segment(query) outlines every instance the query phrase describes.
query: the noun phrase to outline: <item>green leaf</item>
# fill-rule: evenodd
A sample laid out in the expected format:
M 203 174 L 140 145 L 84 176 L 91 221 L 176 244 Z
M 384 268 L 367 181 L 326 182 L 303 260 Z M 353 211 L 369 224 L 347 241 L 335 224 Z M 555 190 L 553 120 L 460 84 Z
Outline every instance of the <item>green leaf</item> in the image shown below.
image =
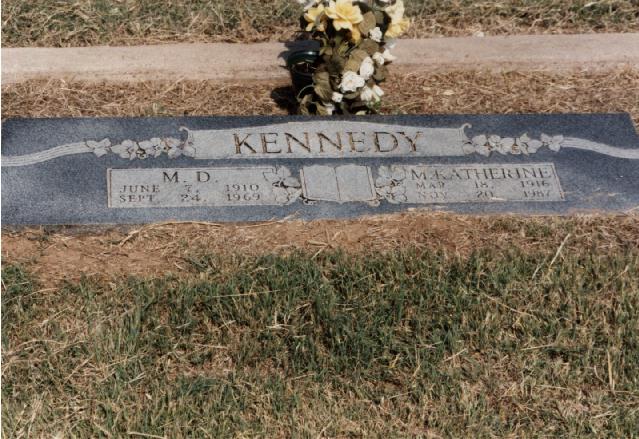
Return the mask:
M 373 77 L 378 83 L 381 82 L 385 81 L 386 78 L 388 74 L 388 69 L 384 66 L 377 66 L 374 74 Z
M 301 100 L 300 99 L 298 113 L 304 115 L 309 115 L 313 113 L 312 109 L 315 105 L 312 100 L 312 95 L 308 94 L 310 95 L 305 95 Z
M 383 33 L 385 33 L 389 26 L 391 21 L 389 16 L 385 13 L 379 10 L 375 12 L 375 15 L 377 26 L 379 26 Z
M 373 12 L 369 12 L 363 15 L 363 21 L 359 23 L 359 28 L 363 35 L 368 35 L 371 30 L 378 26 L 377 25 L 375 14 Z
M 365 14 L 373 10 L 369 4 L 370 2 L 367 0 L 363 0 L 365 1 L 362 1 L 352 2 L 357 5 L 363 14 Z
M 353 103 L 352 104 L 350 108 L 350 109 L 352 113 L 355 113 L 359 111 L 365 111 L 369 109 L 368 103 L 361 101 L 357 101 Z
M 346 57 L 349 51 L 350 47 L 348 41 L 346 41 L 335 47 L 337 47 L 337 53 L 342 56 Z
M 364 50 L 358 49 L 356 49 L 351 52 L 349 59 L 352 59 L 358 62 L 358 64 L 361 64 L 365 58 L 366 58 L 370 55 Z
M 314 85 L 314 89 L 315 93 L 319 96 L 322 101 L 330 102 L 332 98 L 333 91 L 330 82 L 330 77 L 329 72 L 325 71 L 321 72 L 316 72 L 313 77 Z
M 316 104 L 317 114 L 320 115 L 325 116 L 329 115 L 328 111 L 326 109 L 323 105 L 319 104 Z
M 363 39 L 359 46 L 359 49 L 366 52 L 367 56 L 371 56 L 375 54 L 375 53 L 379 51 L 379 44 L 374 41 L 370 39 Z
M 358 72 L 360 67 L 361 63 L 358 63 L 356 60 L 350 59 L 345 63 L 344 69 L 345 73 L 347 71 Z
M 359 49 L 356 49 L 352 51 L 350 56 L 344 67 L 344 71 L 349 71 L 358 72 L 363 61 L 363 60 L 369 56 L 367 52 Z
M 327 63 L 327 70 L 331 76 L 336 76 L 341 75 L 345 68 L 346 63 L 346 59 L 342 56 L 336 55 L 331 56 Z

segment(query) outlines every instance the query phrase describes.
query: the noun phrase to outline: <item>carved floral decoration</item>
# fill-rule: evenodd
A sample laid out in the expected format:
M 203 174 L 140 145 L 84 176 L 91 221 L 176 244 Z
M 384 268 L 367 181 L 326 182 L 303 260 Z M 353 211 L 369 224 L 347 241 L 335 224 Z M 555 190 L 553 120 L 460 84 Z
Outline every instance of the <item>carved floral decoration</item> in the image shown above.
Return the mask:
M 125 140 L 118 144 L 112 144 L 108 138 L 98 141 L 86 141 L 85 144 L 97 157 L 101 157 L 109 153 L 117 154 L 121 158 L 132 160 L 137 159 L 145 159 L 151 157 L 156 158 L 166 153 L 168 157 L 172 159 L 180 156 L 195 157 L 196 150 L 192 145 L 190 136 L 185 142 L 173 137 L 161 138 L 157 137 L 142 141 Z
M 380 166 L 378 170 L 378 177 L 375 181 L 375 189 L 379 197 L 393 204 L 398 204 L 407 201 L 406 192 L 406 188 L 403 184 L 406 177 L 406 173 L 404 169 L 397 167 Z
M 504 155 L 511 154 L 516 155 L 525 154 L 523 155 L 533 154 L 543 147 L 548 147 L 551 151 L 558 152 L 561 148 L 565 138 L 561 135 L 553 136 L 542 134 L 540 140 L 532 139 L 526 134 L 516 138 L 503 137 L 496 135 L 479 135 L 474 137 L 463 145 L 465 154 L 471 154 L 476 153 L 488 157 L 494 151 Z
M 263 174 L 266 180 L 272 184 L 276 202 L 286 205 L 294 203 L 302 194 L 301 184 L 298 178 L 294 177 L 288 168 L 282 166 L 274 172 L 267 172 Z
M 109 153 L 117 154 L 121 158 L 132 160 L 137 159 L 155 158 L 165 154 L 172 159 L 182 156 L 195 157 L 196 152 L 190 136 L 184 141 L 172 137 L 164 138 L 157 137 L 142 141 L 125 140 L 118 144 L 112 144 L 108 138 L 98 141 L 85 141 L 86 147 L 99 158 Z M 466 154 L 476 153 L 488 157 L 493 151 L 505 155 L 511 154 L 516 155 L 522 154 L 527 155 L 536 153 L 540 148 L 545 147 L 552 151 L 556 152 L 560 150 L 565 139 L 563 135 L 550 136 L 543 133 L 539 139 L 532 139 L 526 134 L 516 138 L 493 135 L 477 135 L 463 144 L 463 149 Z

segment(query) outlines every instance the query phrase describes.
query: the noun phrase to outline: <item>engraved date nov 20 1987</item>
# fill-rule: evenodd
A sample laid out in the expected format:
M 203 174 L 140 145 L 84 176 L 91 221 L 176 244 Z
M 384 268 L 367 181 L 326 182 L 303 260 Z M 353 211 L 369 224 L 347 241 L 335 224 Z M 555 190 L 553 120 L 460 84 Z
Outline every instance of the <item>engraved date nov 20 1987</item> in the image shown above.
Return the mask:
M 406 173 L 406 203 L 444 203 L 467 202 L 525 201 L 561 201 L 564 197 L 554 165 L 549 163 L 514 165 L 487 165 L 479 164 L 459 166 L 442 165 L 414 166 L 404 166 Z

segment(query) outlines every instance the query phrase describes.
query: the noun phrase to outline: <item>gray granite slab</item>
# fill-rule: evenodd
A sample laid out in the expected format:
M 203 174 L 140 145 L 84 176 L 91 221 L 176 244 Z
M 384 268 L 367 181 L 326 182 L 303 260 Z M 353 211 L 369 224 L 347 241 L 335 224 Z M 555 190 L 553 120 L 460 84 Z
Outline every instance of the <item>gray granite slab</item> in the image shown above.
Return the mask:
M 639 138 L 628 114 L 564 114 L 560 115 L 510 115 L 384 116 L 351 118 L 259 117 L 102 118 L 50 119 L 8 119 L 2 125 L 2 224 L 7 225 L 50 224 L 132 224 L 175 220 L 222 221 L 255 221 L 289 217 L 309 219 L 350 217 L 418 209 L 472 213 L 565 214 L 596 211 L 629 212 L 639 208 Z

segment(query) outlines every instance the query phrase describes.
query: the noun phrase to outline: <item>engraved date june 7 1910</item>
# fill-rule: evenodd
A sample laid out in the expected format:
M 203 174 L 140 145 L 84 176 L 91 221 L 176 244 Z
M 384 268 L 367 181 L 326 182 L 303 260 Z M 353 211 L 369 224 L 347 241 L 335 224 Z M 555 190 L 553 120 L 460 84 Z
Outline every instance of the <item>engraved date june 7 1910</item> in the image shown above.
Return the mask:
M 109 207 L 116 208 L 221 206 L 248 205 L 276 205 L 275 195 L 270 184 L 264 177 L 264 173 L 273 173 L 274 169 L 269 167 L 241 168 L 205 168 L 153 169 L 112 169 L 108 170 L 109 190 Z

